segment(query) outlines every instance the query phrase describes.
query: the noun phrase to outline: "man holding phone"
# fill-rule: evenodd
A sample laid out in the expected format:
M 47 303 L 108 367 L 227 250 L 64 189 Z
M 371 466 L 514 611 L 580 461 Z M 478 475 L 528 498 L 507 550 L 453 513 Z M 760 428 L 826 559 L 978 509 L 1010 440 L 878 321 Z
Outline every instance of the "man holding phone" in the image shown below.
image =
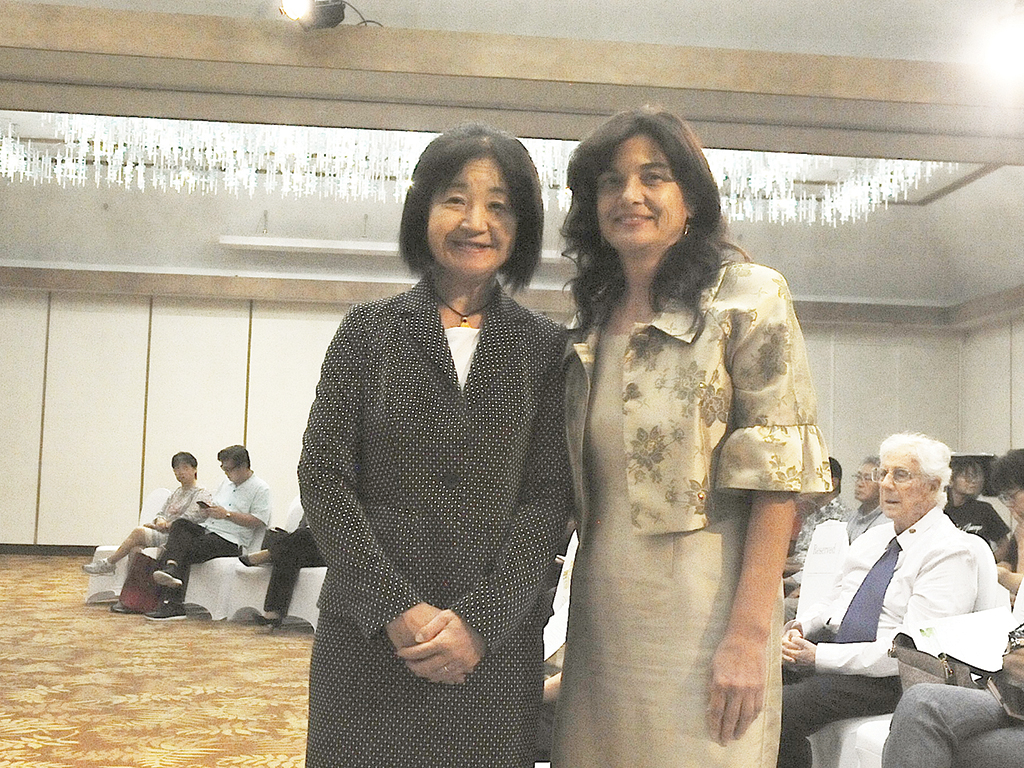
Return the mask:
M 258 532 L 270 522 L 271 502 L 269 486 L 251 471 L 249 454 L 245 446 L 235 445 L 221 450 L 216 456 L 227 478 L 213 495 L 213 505 L 201 504 L 208 516 L 202 524 L 182 519 L 172 523 L 158 570 L 153 575 L 154 581 L 165 589 L 160 607 L 145 616 L 153 620 L 185 619 L 183 603 L 189 565 L 219 557 L 234 557 L 253 546 Z

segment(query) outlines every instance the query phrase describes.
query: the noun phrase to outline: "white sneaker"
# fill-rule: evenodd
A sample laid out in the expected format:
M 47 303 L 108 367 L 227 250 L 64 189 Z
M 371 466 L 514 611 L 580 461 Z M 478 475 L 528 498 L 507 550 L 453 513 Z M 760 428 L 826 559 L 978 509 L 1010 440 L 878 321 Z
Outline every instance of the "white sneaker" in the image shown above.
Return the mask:
M 91 575 L 101 575 L 114 573 L 116 569 L 116 565 L 112 563 L 105 557 L 82 566 L 83 571 Z

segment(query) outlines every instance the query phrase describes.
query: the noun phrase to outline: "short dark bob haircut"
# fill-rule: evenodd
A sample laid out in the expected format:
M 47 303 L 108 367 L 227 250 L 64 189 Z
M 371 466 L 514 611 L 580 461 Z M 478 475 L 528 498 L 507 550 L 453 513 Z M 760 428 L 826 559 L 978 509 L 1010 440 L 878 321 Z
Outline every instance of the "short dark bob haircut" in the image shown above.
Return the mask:
M 218 462 L 230 461 L 236 467 L 240 467 L 251 468 L 250 457 L 246 448 L 241 445 L 233 445 L 220 450 L 217 455 Z
M 172 457 L 171 462 L 172 469 L 182 465 L 188 465 L 195 469 L 199 466 L 195 456 L 188 452 L 178 452 Z
M 996 493 L 1001 493 L 1024 489 L 1024 449 L 1015 449 L 1009 451 L 1003 456 L 996 460 L 991 471 L 991 484 Z
M 656 312 L 672 301 L 694 309 L 698 307 L 702 291 L 715 283 L 727 248 L 743 253 L 727 242 L 719 190 L 697 137 L 689 126 L 678 117 L 658 107 L 646 106 L 616 114 L 587 137 L 573 153 L 567 171 L 568 185 L 572 192 L 572 203 L 561 230 L 566 244 L 564 254 L 576 262 L 577 274 L 570 284 L 578 307 L 582 328 L 602 322 L 625 290 L 625 278 L 617 253 L 601 236 L 597 213 L 597 178 L 610 168 L 617 150 L 624 141 L 638 135 L 647 136 L 657 143 L 668 159 L 675 181 L 679 184 L 689 215 L 685 235 L 666 252 L 653 283 L 651 300 Z
M 468 162 L 489 157 L 497 164 L 509 190 L 512 208 L 516 218 L 516 235 L 512 252 L 508 260 L 499 270 L 505 285 L 513 292 L 525 287 L 533 276 L 541 256 L 544 217 L 542 194 L 537 170 L 527 150 L 518 139 L 505 132 L 486 125 L 473 123 L 459 126 L 442 134 L 430 142 L 419 158 L 412 175 L 412 184 L 406 195 L 399 232 L 400 255 L 415 275 L 428 275 L 436 265 L 427 240 L 427 227 L 434 196 L 446 189 Z

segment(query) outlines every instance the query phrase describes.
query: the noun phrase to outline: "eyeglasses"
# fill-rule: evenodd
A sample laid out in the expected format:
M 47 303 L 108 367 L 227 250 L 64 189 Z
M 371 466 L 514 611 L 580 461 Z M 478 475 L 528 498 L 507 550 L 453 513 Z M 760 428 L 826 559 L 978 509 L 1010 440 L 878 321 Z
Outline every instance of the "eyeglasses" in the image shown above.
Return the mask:
M 885 478 L 891 474 L 894 484 L 899 485 L 904 485 L 910 482 L 914 478 L 919 476 L 919 473 L 915 473 L 902 468 L 888 469 L 879 467 L 873 470 L 871 474 L 871 479 L 875 482 L 882 483 Z
M 1015 501 L 1017 495 L 1021 493 L 1022 489 L 1015 489 L 1017 490 L 1000 493 L 998 497 L 1004 505 L 1009 506 Z
M 874 482 L 873 476 L 873 472 L 865 473 L 857 472 L 854 477 L 855 481 L 860 482 Z

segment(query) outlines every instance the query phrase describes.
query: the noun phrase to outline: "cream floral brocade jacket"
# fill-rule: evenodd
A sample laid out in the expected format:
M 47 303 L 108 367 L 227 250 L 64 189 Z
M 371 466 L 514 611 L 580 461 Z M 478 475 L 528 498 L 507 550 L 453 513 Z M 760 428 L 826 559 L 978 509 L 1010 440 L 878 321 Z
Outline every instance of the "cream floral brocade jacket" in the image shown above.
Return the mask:
M 750 491 L 821 492 L 831 488 L 827 449 L 816 425 L 816 404 L 804 343 L 785 278 L 772 269 L 752 263 L 727 263 L 720 271 L 717 283 L 703 293 L 699 314 L 688 309 L 663 311 L 648 324 L 635 324 L 622 362 L 623 446 L 627 459 L 629 504 L 634 530 L 643 535 L 696 530 L 728 516 L 749 514 Z M 566 424 L 573 471 L 581 537 L 586 533 L 587 487 L 584 462 L 584 436 L 598 333 L 597 329 L 577 330 L 567 347 Z

